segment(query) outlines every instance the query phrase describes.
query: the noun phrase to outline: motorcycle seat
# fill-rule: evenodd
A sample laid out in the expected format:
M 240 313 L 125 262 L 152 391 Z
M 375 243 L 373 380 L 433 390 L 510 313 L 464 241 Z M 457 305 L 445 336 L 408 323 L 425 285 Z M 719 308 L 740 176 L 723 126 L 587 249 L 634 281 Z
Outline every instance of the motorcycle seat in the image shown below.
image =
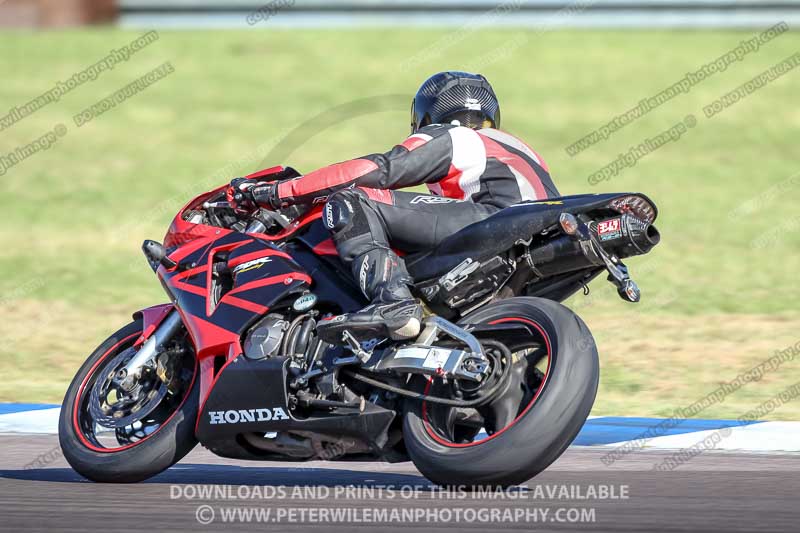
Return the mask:
M 608 215 L 612 216 L 618 213 L 617 208 L 611 205 L 614 200 L 631 197 L 644 199 L 648 205 L 653 205 L 644 195 L 625 193 L 586 194 L 561 197 L 538 201 L 520 203 L 503 209 L 483 220 L 470 225 L 443 240 L 439 245 L 432 249 L 407 256 L 406 263 L 409 273 L 416 282 L 426 281 L 447 273 L 468 258 L 478 261 L 482 261 L 509 250 L 519 241 L 527 241 L 545 229 L 557 223 L 561 213 L 566 212 L 577 214 L 589 211 L 608 210 Z M 652 220 L 657 215 L 654 210 Z

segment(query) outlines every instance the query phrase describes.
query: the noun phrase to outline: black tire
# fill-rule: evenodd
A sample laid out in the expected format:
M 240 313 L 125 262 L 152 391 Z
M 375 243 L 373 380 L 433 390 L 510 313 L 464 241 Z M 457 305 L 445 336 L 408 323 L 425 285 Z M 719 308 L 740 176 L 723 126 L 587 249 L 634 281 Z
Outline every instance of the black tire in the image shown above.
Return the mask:
M 404 441 L 411 459 L 420 472 L 433 482 L 449 486 L 508 486 L 525 482 L 546 468 L 562 454 L 575 438 L 589 415 L 596 396 L 599 378 L 599 362 L 595 343 L 585 323 L 569 309 L 556 302 L 534 297 L 517 297 L 491 304 L 464 318 L 462 324 L 488 323 L 503 318 L 520 317 L 538 324 L 549 339 L 551 345 L 549 367 L 540 389 L 528 408 L 510 425 L 493 437 L 474 445 L 443 444 L 426 430 L 422 414 L 422 401 L 407 402 L 404 424 Z
M 199 408 L 199 383 L 197 365 L 195 361 L 194 378 L 180 406 L 168 420 L 151 435 L 132 446 L 118 451 L 98 451 L 91 448 L 94 444 L 78 434 L 79 430 L 74 421 L 76 401 L 83 400 L 85 392 L 81 390 L 83 382 L 101 360 L 106 360 L 132 344 L 142 332 L 142 320 L 137 320 L 119 330 L 97 348 L 79 370 L 67 392 L 62 407 L 59 423 L 59 440 L 65 458 L 75 471 L 92 481 L 122 483 L 138 482 L 149 478 L 172 466 L 192 450 L 197 443 L 194 433 L 194 428 Z

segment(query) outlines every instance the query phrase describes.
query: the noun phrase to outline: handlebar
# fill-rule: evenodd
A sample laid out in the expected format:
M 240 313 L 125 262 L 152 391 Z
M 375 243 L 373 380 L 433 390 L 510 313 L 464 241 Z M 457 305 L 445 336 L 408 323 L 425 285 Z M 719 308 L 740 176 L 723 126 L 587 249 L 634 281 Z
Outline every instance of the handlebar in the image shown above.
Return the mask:
M 291 222 L 291 217 L 285 215 L 277 211 L 273 211 L 262 208 L 257 208 L 250 212 L 235 208 L 228 200 L 217 200 L 215 201 L 205 201 L 201 207 L 206 210 L 223 209 L 228 210 L 232 210 L 240 215 L 247 215 L 240 218 L 247 222 L 246 233 L 265 233 L 272 227 L 277 226 L 281 229 L 285 229 Z

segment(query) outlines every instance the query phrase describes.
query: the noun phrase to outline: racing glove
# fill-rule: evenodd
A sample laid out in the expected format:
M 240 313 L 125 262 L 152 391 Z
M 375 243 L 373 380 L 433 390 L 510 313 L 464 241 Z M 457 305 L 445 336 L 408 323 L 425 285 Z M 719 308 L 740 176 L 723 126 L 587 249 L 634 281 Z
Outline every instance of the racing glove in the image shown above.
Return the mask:
M 228 200 L 234 208 L 245 210 L 252 210 L 259 206 L 263 206 L 275 210 L 280 209 L 280 201 L 277 194 L 277 183 L 259 182 L 240 177 L 232 180 L 226 194 Z

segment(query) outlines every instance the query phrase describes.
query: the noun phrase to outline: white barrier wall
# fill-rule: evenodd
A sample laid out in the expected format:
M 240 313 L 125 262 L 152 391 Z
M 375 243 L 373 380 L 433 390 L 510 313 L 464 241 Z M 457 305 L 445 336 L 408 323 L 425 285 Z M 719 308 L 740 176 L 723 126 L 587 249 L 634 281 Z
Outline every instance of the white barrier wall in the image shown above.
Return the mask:
M 259 29 L 287 27 L 396 26 L 463 26 L 483 17 L 483 26 L 541 27 L 543 23 L 551 27 L 576 28 L 764 28 L 782 20 L 790 25 L 800 24 L 800 3 L 796 0 L 586 0 L 509 0 L 505 1 L 467 0 L 273 0 L 266 2 L 262 0 L 119 0 L 121 11 L 121 25 L 137 27 L 252 27 Z M 485 17 L 501 9 L 510 16 Z

